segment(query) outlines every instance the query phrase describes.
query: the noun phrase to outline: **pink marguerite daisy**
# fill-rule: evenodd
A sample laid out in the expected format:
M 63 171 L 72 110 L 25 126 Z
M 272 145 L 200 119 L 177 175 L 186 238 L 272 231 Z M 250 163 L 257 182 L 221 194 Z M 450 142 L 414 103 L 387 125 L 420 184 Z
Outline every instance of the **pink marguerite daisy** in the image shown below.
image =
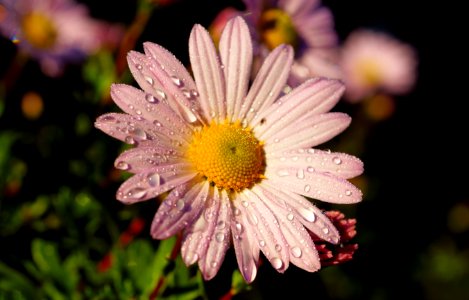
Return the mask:
M 361 201 L 362 193 L 346 179 L 362 174 L 363 164 L 359 159 L 346 154 L 320 150 L 313 148 L 343 131 L 350 124 L 350 117 L 342 113 L 329 111 L 338 101 L 344 90 L 342 83 L 336 80 L 317 78 L 307 81 L 287 94 L 282 94 L 293 62 L 293 48 L 287 45 L 280 45 L 268 56 L 249 87 L 251 67 L 253 57 L 251 39 L 247 25 L 240 16 L 228 22 L 221 35 L 218 54 L 208 32 L 198 24 L 194 26 L 189 39 L 189 51 L 194 80 L 183 66 L 170 52 L 158 45 L 148 42 L 143 45 L 145 53 L 131 52 L 128 56 L 130 70 L 143 90 L 124 84 L 114 84 L 111 89 L 112 98 L 125 113 L 109 113 L 99 117 L 94 125 L 102 131 L 133 146 L 118 157 L 114 166 L 135 174 L 122 184 L 117 193 L 118 200 L 129 204 L 154 198 L 167 192 L 153 220 L 150 232 L 155 239 L 165 239 L 183 231 L 181 254 L 187 266 L 197 262 L 205 280 L 213 278 L 219 270 L 228 248 L 233 244 L 240 271 L 248 283 L 256 277 L 260 250 L 277 271 L 284 272 L 291 263 L 310 272 L 318 270 L 321 264 L 309 231 L 331 243 L 339 243 L 339 233 L 329 219 L 305 197 L 309 197 L 333 203 L 355 203 Z
M 343 70 L 343 79 L 347 87 L 346 94 L 346 99 L 352 102 L 357 102 L 379 91 L 395 95 L 408 93 L 413 87 L 416 79 L 416 73 L 417 59 L 415 51 L 410 45 L 405 44 L 394 38 L 384 33 L 370 30 L 361 29 L 351 33 L 345 42 L 342 51 L 340 64 Z
M 295 49 L 295 58 L 288 83 L 295 87 L 312 76 L 322 76 L 330 78 L 341 78 L 341 72 L 337 60 L 337 45 L 338 38 L 334 28 L 334 20 L 331 11 L 326 7 L 322 5 L 320 0 L 244 0 L 246 7 L 246 20 L 254 30 L 255 36 L 258 43 L 257 47 L 263 58 L 271 50 L 283 43 L 292 45 Z
M 95 52 L 104 45 L 116 45 L 123 33 L 122 27 L 91 19 L 85 6 L 69 0 L 2 0 L 0 4 L 3 16 L 0 20 L 0 32 L 13 41 L 23 51 L 39 61 L 43 70 L 47 75 L 54 76 L 61 74 L 64 64 L 70 62 L 76 62 Z

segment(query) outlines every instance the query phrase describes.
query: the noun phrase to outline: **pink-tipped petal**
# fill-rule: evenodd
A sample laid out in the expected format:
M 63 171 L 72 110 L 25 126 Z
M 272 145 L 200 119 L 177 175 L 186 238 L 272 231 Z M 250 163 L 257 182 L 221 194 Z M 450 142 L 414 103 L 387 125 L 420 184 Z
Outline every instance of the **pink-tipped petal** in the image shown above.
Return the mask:
M 273 184 L 298 194 L 328 202 L 342 204 L 356 203 L 362 200 L 362 192 L 352 184 L 346 180 L 326 173 L 319 173 L 314 170 L 305 170 L 302 168 L 286 167 L 284 168 L 268 168 L 265 175 Z
M 274 170 L 282 170 L 286 168 L 296 168 L 300 172 L 305 173 L 309 171 L 313 171 L 321 173 L 329 173 L 338 177 L 346 179 L 353 178 L 363 173 L 363 162 L 359 159 L 353 156 L 347 154 L 320 150 L 309 148 L 311 149 L 297 149 L 271 155 L 267 154 L 267 165 Z
M 181 231 L 194 221 L 199 216 L 205 205 L 205 202 L 208 196 L 209 185 L 205 182 L 199 182 L 191 181 L 181 184 L 171 191 L 171 192 L 161 204 L 157 212 L 154 217 L 151 227 L 151 233 L 154 239 L 165 239 Z
M 233 244 L 239 269 L 244 278 L 247 283 L 251 283 L 256 278 L 260 251 L 258 242 L 252 232 L 250 227 L 245 228 L 244 234 L 239 234 L 239 224 L 243 223 L 244 218 L 239 212 L 236 208 L 232 213 L 231 228 Z
M 288 209 L 288 205 L 279 205 L 277 200 L 270 200 L 276 196 L 273 196 L 276 190 L 269 190 L 264 184 L 262 187 L 256 186 L 253 188 L 253 192 L 257 194 L 259 198 L 266 204 L 278 218 L 280 228 L 286 241 L 286 245 L 288 246 L 290 261 L 299 267 L 310 272 L 317 271 L 321 266 L 318 255 L 313 242 L 309 234 L 305 229 L 299 218 L 292 209 Z
M 161 167 L 155 167 L 139 173 L 126 180 L 120 187 L 117 192 L 117 199 L 124 203 L 129 204 L 146 200 L 153 198 L 175 187 L 188 181 L 197 175 L 191 170 L 191 166 L 187 163 L 179 163 Z
M 246 24 L 240 16 L 229 21 L 226 25 L 221 37 L 219 46 L 221 61 L 224 68 L 227 110 L 227 117 L 233 121 L 233 117 L 238 115 L 241 108 L 241 104 L 247 93 L 250 76 L 252 60 L 252 44 L 250 35 Z
M 111 87 L 111 96 L 115 103 L 125 112 L 139 118 L 143 118 L 154 124 L 157 127 L 162 127 L 166 128 L 170 131 L 168 132 L 175 131 L 182 134 L 180 135 L 187 138 L 192 134 L 191 126 L 176 113 L 168 104 L 165 97 L 161 94 L 155 93 L 159 96 L 155 96 L 152 94 L 146 93 L 141 90 L 131 86 L 123 84 L 113 84 Z
M 195 25 L 192 30 L 189 41 L 189 52 L 191 64 L 200 97 L 201 104 L 206 120 L 210 121 L 213 119 L 217 121 L 223 121 L 226 117 L 226 110 L 225 87 L 224 76 L 215 47 L 209 34 L 206 29 L 199 25 Z
M 141 146 L 127 150 L 119 155 L 119 156 L 115 161 L 114 166 L 118 169 L 134 173 L 144 172 L 157 166 L 171 165 L 180 162 L 184 160 L 182 152 L 166 147 L 152 145 L 150 146 Z
M 247 227 L 253 234 L 255 238 L 255 242 L 259 244 L 259 247 L 276 271 L 282 273 L 288 268 L 289 260 L 288 248 L 283 235 L 279 227 L 277 218 L 265 203 L 249 190 L 245 190 L 239 194 L 237 198 L 233 203 L 235 210 L 235 215 L 237 211 L 242 216 L 243 222 L 235 224 L 235 229 L 233 229 L 233 234 L 246 235 Z
M 319 114 L 328 112 L 338 102 L 344 91 L 344 86 L 340 81 L 323 78 L 315 78 L 306 82 L 286 95 L 280 98 L 277 103 L 271 106 L 258 116 L 253 121 L 251 126 L 255 127 L 256 133 L 263 140 L 267 139 L 281 129 L 289 125 L 299 118 L 303 116 L 307 113 L 311 115 Z
M 218 212 L 214 212 L 206 211 L 207 215 L 205 217 L 209 219 L 209 222 L 212 222 L 214 226 L 214 230 L 211 236 L 208 236 L 208 245 L 206 249 L 205 255 L 203 255 L 199 261 L 199 267 L 205 280 L 210 280 L 216 275 L 220 267 L 221 266 L 227 250 L 230 246 L 230 239 L 231 235 L 230 231 L 231 209 L 231 201 L 228 197 L 227 193 L 224 190 L 220 192 L 215 188 L 215 195 L 214 200 L 220 203 Z
M 284 151 L 301 148 L 309 148 L 314 147 L 328 141 L 340 133 L 348 127 L 352 119 L 347 115 L 343 113 L 325 113 L 327 114 L 313 115 L 311 116 L 308 114 L 296 120 L 289 125 L 283 128 L 271 136 L 266 141 L 265 149 L 266 153 L 270 153 Z
M 242 105 L 238 119 L 250 121 L 257 113 L 262 113 L 263 110 L 271 106 L 271 105 L 278 97 L 280 93 L 285 87 L 293 60 L 293 50 L 291 46 L 287 45 L 281 45 L 272 51 L 267 57 L 261 67 Z
M 339 242 L 340 236 L 338 231 L 328 217 L 322 213 L 322 211 L 312 204 L 311 201 L 296 193 L 281 189 L 270 181 L 265 181 L 265 184 L 256 189 L 256 191 L 261 190 L 264 196 L 278 206 L 288 211 L 286 215 L 287 219 L 294 219 L 299 221 L 304 226 L 320 238 L 331 243 L 336 244 Z
M 156 126 L 145 119 L 141 119 L 127 114 L 109 113 L 98 117 L 95 123 L 95 127 L 101 130 L 111 136 L 133 146 L 144 145 L 151 144 L 149 145 L 160 146 L 170 148 L 177 148 L 187 144 L 187 136 L 178 134 L 178 135 L 171 134 L 172 131 L 165 127 Z
M 193 89 L 192 93 L 186 94 L 183 88 L 186 84 L 193 85 L 189 82 L 185 82 L 180 78 L 176 77 L 172 77 L 165 71 L 166 67 L 154 60 L 152 56 L 148 56 L 138 52 L 130 51 L 127 57 L 129 68 L 133 76 L 145 93 L 150 94 L 159 99 L 167 101 L 168 105 L 184 119 L 189 123 L 194 123 L 199 119 L 198 112 L 198 102 L 194 101 L 198 92 Z

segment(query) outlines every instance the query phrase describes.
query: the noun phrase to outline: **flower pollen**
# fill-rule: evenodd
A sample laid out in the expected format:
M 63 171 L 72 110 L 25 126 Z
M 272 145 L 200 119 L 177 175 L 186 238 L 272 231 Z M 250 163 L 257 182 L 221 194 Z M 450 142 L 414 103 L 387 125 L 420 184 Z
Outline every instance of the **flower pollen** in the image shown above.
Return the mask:
M 204 126 L 201 131 L 194 133 L 193 138 L 188 151 L 188 158 L 198 172 L 218 188 L 238 192 L 246 188 L 250 188 L 264 177 L 265 165 L 265 157 L 262 143 L 257 140 L 250 128 L 243 128 L 239 122 L 232 123 L 226 122 L 219 124 L 213 122 L 208 126 Z

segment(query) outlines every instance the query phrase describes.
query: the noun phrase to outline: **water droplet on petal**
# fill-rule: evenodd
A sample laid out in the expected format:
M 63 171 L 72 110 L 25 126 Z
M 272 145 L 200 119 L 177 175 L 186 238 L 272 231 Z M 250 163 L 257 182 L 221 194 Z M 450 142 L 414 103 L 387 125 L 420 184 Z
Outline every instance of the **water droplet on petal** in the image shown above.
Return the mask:
M 305 192 L 309 192 L 311 190 L 311 186 L 309 185 L 305 185 L 304 190 Z
M 325 233 L 323 234 L 328 234 L 329 232 L 329 228 L 327 227 L 325 227 L 321 230 Z
M 149 175 L 148 173 L 147 179 L 148 183 L 151 187 L 155 187 L 160 185 L 161 181 L 160 175 L 157 173 L 150 173 Z
M 139 128 L 134 128 L 136 129 L 132 129 L 130 132 L 133 136 L 139 140 L 147 140 L 148 137 L 145 131 Z
M 146 196 L 147 192 L 144 188 L 138 187 L 137 187 L 128 191 L 127 196 L 128 198 L 139 199 L 144 198 L 142 197 Z
M 282 246 L 278 244 L 275 245 L 275 249 L 278 253 L 279 252 L 282 250 Z
M 217 266 L 217 262 L 213 261 L 211 263 L 211 267 L 214 268 Z
M 278 172 L 277 170 L 277 175 L 281 177 L 289 176 L 290 175 L 288 170 L 279 170 Z
M 216 239 L 216 241 L 221 242 L 223 242 L 225 238 L 225 237 L 224 233 L 220 232 L 218 232 L 215 237 Z
M 277 138 L 275 138 L 274 141 L 276 143 L 278 143 L 280 140 Z
M 144 78 L 147 83 L 151 85 L 155 84 L 154 83 L 154 80 L 150 77 L 149 76 L 145 76 Z
M 133 137 L 129 136 L 128 136 L 127 137 L 126 136 L 124 140 L 127 144 L 131 144 L 132 145 L 136 143 Z
M 130 167 L 131 166 L 127 163 L 123 161 L 119 161 L 115 166 L 117 169 L 124 170 L 128 170 Z
M 165 100 L 167 99 L 167 97 L 166 93 L 161 90 L 157 90 L 155 91 L 157 95 L 160 99 Z
M 308 149 L 307 152 L 311 154 L 314 154 L 315 153 L 315 149 Z
M 316 218 L 316 216 L 314 212 L 308 209 L 304 208 L 301 208 L 297 210 L 304 218 L 305 219 L 310 222 L 315 222 Z
M 227 224 L 223 221 L 222 220 L 218 221 L 218 222 L 216 226 L 218 229 L 224 229 L 226 225 Z
M 235 226 L 236 230 L 240 233 L 242 232 L 243 228 L 243 227 L 240 223 L 236 223 Z
M 175 76 L 171 76 L 171 78 L 174 84 L 178 87 L 182 87 L 184 85 L 183 81 L 179 78 Z
M 315 172 L 315 171 L 314 167 L 309 166 L 308 168 L 307 166 L 307 171 L 311 173 Z
M 299 169 L 297 172 L 297 178 L 302 179 L 306 178 L 305 177 L 304 171 L 303 169 Z
M 116 119 L 112 116 L 106 115 L 108 116 L 105 116 L 100 119 L 101 121 L 105 121 L 110 122 L 108 121 L 113 121 Z
M 351 196 L 352 194 L 353 193 L 349 190 L 346 190 L 345 193 L 346 196 Z
M 281 259 L 277 257 L 274 258 L 270 260 L 272 261 L 270 261 L 273 267 L 278 270 L 279 269 L 281 269 L 283 265 L 283 263 Z
M 244 207 L 248 207 L 249 205 L 249 203 L 248 202 L 243 200 L 242 203 L 242 204 Z
M 333 160 L 334 164 L 339 165 L 343 162 L 342 161 L 339 157 L 335 157 L 331 160 Z
M 176 203 L 176 206 L 179 210 L 183 210 L 185 206 L 185 203 L 183 199 L 178 199 Z
M 190 92 L 192 97 L 196 98 L 197 96 L 198 98 L 199 94 L 196 90 L 191 90 Z
M 291 247 L 291 252 L 293 256 L 297 258 L 301 257 L 302 253 L 301 249 L 298 247 L 293 247 L 292 249 Z
M 266 243 L 264 240 L 260 240 L 259 243 L 260 246 L 263 247 L 267 244 Z
M 145 97 L 146 101 L 150 103 L 157 103 L 158 101 L 158 99 L 152 95 L 150 94 L 146 94 Z
M 290 214 L 287 214 L 287 218 L 290 222 L 291 221 L 294 219 L 294 215 L 292 213 L 288 213 Z
M 234 215 L 239 216 L 241 213 L 241 211 L 237 208 L 235 208 L 234 211 Z
M 142 70 L 143 68 L 140 64 L 136 64 L 136 68 L 139 70 Z

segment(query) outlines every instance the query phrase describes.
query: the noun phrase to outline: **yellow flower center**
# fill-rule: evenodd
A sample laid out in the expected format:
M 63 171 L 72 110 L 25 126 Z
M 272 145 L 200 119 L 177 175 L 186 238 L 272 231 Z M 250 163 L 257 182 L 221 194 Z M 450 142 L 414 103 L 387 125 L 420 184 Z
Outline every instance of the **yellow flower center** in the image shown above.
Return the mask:
M 271 50 L 282 44 L 289 44 L 296 48 L 299 42 L 298 35 L 292 22 L 290 16 L 283 11 L 279 9 L 268 9 L 261 15 L 259 27 L 261 32 L 261 36 L 264 43 Z
M 188 158 L 196 170 L 210 182 L 214 183 L 216 187 L 230 191 L 240 191 L 246 188 L 250 188 L 257 182 L 264 178 L 265 164 L 265 157 L 262 143 L 255 138 L 251 129 L 242 127 L 239 122 L 231 123 L 227 122 L 220 124 L 212 123 L 208 126 L 204 126 L 199 132 L 195 132 L 188 151 Z
M 23 33 L 26 40 L 32 45 L 37 48 L 46 49 L 51 47 L 55 44 L 57 36 L 57 30 L 55 26 L 51 20 L 46 16 L 40 13 L 34 12 L 24 16 L 21 24 Z
M 381 80 L 381 76 L 380 67 L 378 63 L 372 59 L 363 59 L 357 63 L 357 73 L 362 80 L 363 83 L 369 86 L 376 86 L 380 84 Z

